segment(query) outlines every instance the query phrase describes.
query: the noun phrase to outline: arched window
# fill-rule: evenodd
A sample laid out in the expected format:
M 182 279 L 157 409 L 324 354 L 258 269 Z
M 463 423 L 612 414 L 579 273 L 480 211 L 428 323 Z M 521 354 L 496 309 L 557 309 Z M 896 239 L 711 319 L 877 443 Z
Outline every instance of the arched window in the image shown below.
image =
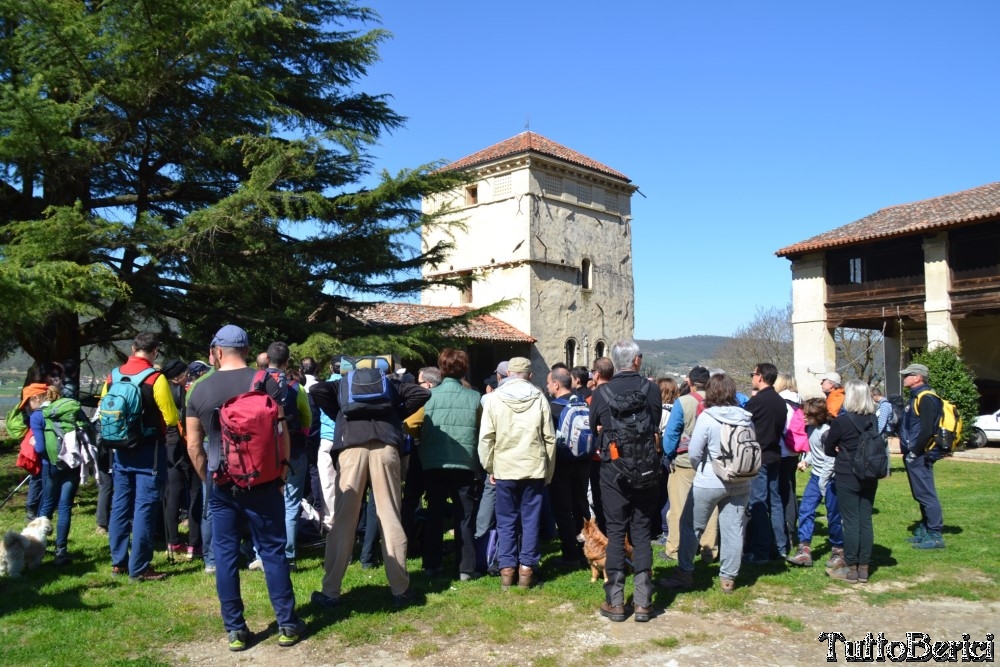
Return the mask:
M 606 356 L 606 343 L 603 341 L 598 341 L 595 346 L 595 358 L 601 358 Z
M 583 289 L 588 290 L 592 289 L 592 263 L 590 259 L 583 259 L 581 266 L 581 284 Z
M 565 362 L 570 369 L 577 365 L 576 362 L 578 345 L 576 340 L 573 338 L 568 338 L 565 344 Z

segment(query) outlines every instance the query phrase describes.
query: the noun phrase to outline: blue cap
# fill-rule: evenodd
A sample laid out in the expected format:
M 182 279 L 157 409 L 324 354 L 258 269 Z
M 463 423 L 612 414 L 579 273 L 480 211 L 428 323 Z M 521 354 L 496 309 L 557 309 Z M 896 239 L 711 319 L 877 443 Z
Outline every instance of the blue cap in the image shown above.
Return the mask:
M 250 344 L 248 335 L 245 330 L 235 325 L 230 324 L 222 327 L 216 334 L 212 341 L 211 345 L 227 348 L 237 348 L 235 349 L 249 348 Z

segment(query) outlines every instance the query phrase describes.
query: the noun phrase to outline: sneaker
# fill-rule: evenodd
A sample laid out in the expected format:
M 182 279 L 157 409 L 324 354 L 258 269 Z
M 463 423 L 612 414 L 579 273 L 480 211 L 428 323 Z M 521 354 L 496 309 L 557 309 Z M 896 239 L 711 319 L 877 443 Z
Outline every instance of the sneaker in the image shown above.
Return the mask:
M 811 549 L 810 545 L 804 544 L 800 544 L 797 548 L 795 554 L 786 558 L 787 562 L 794 565 L 802 567 L 812 567 L 814 563 L 811 557 Z
M 766 565 L 769 561 L 768 557 L 762 558 L 758 557 L 751 553 L 747 553 L 742 556 L 742 563 L 749 565 Z
M 297 572 L 297 566 L 296 561 L 292 560 L 288 560 L 288 566 L 289 572 Z
M 175 544 L 167 544 L 167 556 L 178 555 L 186 555 L 188 547 L 186 545 L 179 543 Z
M 210 564 L 205 566 L 204 571 L 207 574 L 214 575 L 216 572 L 216 567 L 214 564 Z
M 118 566 L 116 565 L 111 567 L 111 576 L 115 577 L 127 574 L 128 571 L 126 566 Z
M 339 598 L 331 597 L 319 591 L 314 591 L 311 595 L 310 599 L 311 603 L 323 609 L 330 610 L 334 609 L 338 604 Z
M 923 540 L 912 544 L 912 547 L 916 549 L 941 549 L 945 548 L 945 544 L 941 532 L 928 530 L 925 535 Z
M 289 647 L 294 645 L 300 641 L 304 635 L 306 630 L 305 624 L 300 619 L 295 625 L 289 626 L 283 626 L 279 627 L 278 644 L 282 647 Z
M 392 604 L 395 609 L 401 609 L 409 605 L 411 601 L 411 597 L 409 589 L 400 594 L 392 596 Z
M 188 545 L 186 549 L 186 557 L 189 561 L 197 559 L 202 557 L 202 552 L 201 548 L 193 545 Z
M 676 556 L 672 556 L 665 551 L 657 551 L 657 557 L 663 560 L 670 561 L 676 561 Z
M 907 538 L 907 542 L 914 544 L 922 542 L 926 536 L 927 530 L 925 524 L 921 523 L 914 532 L 913 536 Z
M 651 544 L 661 547 L 665 547 L 667 542 L 668 538 L 666 533 L 662 533 L 655 538 L 651 540 Z
M 66 548 L 56 549 L 54 560 L 54 564 L 58 566 L 69 564 L 73 561 L 68 552 Z
M 248 646 L 250 635 L 249 630 L 245 628 L 244 629 L 231 631 L 228 634 L 228 649 L 235 652 L 246 650 Z
M 253 571 L 263 571 L 264 567 L 261 558 L 257 558 L 250 562 L 248 566 L 248 570 Z
M 715 556 L 711 547 L 706 546 L 701 548 L 700 553 L 700 557 L 703 563 L 709 564 L 715 561 Z
M 155 571 L 153 567 L 149 566 L 141 574 L 134 576 L 130 576 L 130 582 L 155 581 L 159 581 L 166 578 L 168 574 Z
M 467 582 L 472 581 L 480 577 L 480 573 L 460 573 L 459 578 L 459 582 Z
M 96 530 L 95 528 L 95 533 L 100 536 L 108 536 L 108 531 L 107 527 L 97 526 Z

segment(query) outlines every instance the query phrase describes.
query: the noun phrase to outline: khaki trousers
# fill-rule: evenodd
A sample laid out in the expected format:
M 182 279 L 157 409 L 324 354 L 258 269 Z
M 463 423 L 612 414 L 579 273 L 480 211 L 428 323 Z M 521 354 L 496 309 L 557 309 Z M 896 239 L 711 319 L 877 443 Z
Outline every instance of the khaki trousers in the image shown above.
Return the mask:
M 665 550 L 667 555 L 676 560 L 678 552 L 681 536 L 680 520 L 685 506 L 691 494 L 695 473 L 694 468 L 675 466 L 668 478 L 668 496 L 670 505 L 667 516 L 668 526 L 668 537 Z M 716 508 L 710 517 L 700 539 L 699 550 L 707 547 L 712 550 L 713 558 L 718 558 L 718 508 Z
M 322 593 L 333 598 L 339 598 L 343 577 L 351 560 L 362 500 L 367 484 L 370 480 L 382 535 L 382 555 L 391 592 L 394 596 L 406 592 L 409 587 L 409 577 L 406 568 L 407 539 L 401 524 L 401 467 L 398 449 L 393 445 L 375 441 L 370 441 L 361 445 L 343 449 L 339 453 L 333 526 L 326 539 Z

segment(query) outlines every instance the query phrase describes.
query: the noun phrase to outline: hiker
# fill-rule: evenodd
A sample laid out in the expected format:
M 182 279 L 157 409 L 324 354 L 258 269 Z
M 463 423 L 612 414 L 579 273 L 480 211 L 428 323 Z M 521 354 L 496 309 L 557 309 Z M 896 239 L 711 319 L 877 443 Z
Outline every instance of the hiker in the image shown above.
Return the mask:
M 929 370 L 924 364 L 912 363 L 902 370 L 903 386 L 909 390 L 910 396 L 900 426 L 900 446 L 912 496 L 919 506 L 922 520 L 909 541 L 916 549 L 933 549 L 945 547 L 942 533 L 944 525 L 942 508 L 936 489 L 934 474 L 934 464 L 940 457 L 939 451 L 930 447 L 943 412 L 943 405 L 940 399 L 929 385 Z
M 207 486 L 207 500 L 211 517 L 216 586 L 224 627 L 228 635 L 228 646 L 231 651 L 245 651 L 252 637 L 244 616 L 244 605 L 240 590 L 239 558 L 243 527 L 248 526 L 262 563 L 268 595 L 277 621 L 279 646 L 286 647 L 296 644 L 307 630 L 295 611 L 295 599 L 286 552 L 285 501 L 282 489 L 290 452 L 290 443 L 281 405 L 281 388 L 276 380 L 264 371 L 257 371 L 247 366 L 246 359 L 250 349 L 249 337 L 242 328 L 230 324 L 220 328 L 210 344 L 219 368 L 190 387 L 186 419 L 188 451 L 193 466 Z M 279 442 L 270 444 L 279 447 L 283 468 L 281 476 L 244 489 L 226 471 L 220 424 L 221 407 L 233 398 L 248 392 L 253 388 L 263 389 L 275 402 L 278 419 Z
M 878 485 L 878 479 L 859 479 L 852 464 L 861 441 L 866 421 L 871 421 L 875 410 L 869 386 L 861 380 L 853 379 L 846 382 L 842 414 L 831 423 L 824 447 L 825 455 L 835 457 L 834 476 L 843 529 L 844 553 L 844 565 L 827 570 L 831 578 L 843 580 L 849 583 L 867 583 L 874 540 L 872 517 L 873 507 Z

